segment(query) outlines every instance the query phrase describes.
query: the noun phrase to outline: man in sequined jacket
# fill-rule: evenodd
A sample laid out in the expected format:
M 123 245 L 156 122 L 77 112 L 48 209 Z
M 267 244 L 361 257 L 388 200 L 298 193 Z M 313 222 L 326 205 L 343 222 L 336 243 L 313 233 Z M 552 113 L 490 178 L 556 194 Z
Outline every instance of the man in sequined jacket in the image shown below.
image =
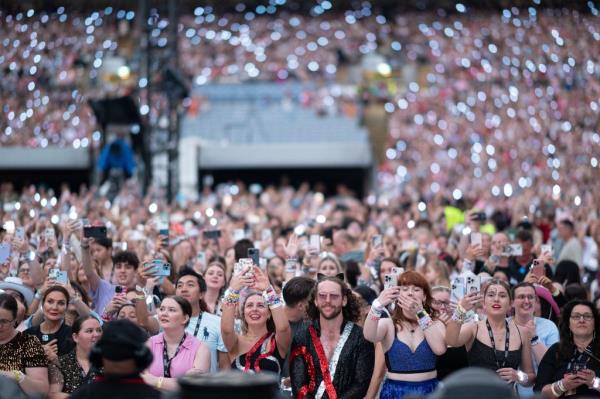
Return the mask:
M 295 398 L 338 399 L 363 398 L 367 392 L 374 367 L 374 346 L 364 339 L 361 327 L 355 324 L 359 317 L 359 304 L 349 288 L 340 278 L 344 276 L 326 277 L 319 275 L 318 282 L 311 295 L 308 310 L 309 320 L 300 327 L 293 338 L 290 359 L 290 374 L 293 393 Z

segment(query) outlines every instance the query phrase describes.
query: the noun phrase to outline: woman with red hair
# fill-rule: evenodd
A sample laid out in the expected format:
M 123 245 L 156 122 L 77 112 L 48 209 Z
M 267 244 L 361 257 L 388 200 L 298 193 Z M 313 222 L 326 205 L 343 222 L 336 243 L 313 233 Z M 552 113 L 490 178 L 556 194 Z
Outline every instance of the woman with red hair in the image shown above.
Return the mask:
M 429 394 L 437 387 L 436 357 L 445 353 L 447 346 L 444 339 L 445 331 L 444 323 L 436 319 L 431 307 L 432 299 L 428 283 L 422 275 L 414 271 L 407 271 L 398 277 L 397 286 L 386 288 L 373 303 L 363 328 L 365 338 L 373 343 L 381 342 L 385 353 L 387 373 L 380 395 L 380 399 L 401 398 L 409 394 Z M 389 304 L 396 304 L 390 318 L 380 318 Z

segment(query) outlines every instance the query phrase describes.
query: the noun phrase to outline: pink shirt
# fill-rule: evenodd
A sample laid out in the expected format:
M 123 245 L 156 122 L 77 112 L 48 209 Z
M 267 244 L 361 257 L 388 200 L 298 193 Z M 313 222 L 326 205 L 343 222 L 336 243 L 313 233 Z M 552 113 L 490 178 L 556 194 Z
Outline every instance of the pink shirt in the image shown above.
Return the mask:
M 197 351 L 202 344 L 199 340 L 190 334 L 186 334 L 186 337 L 177 354 L 172 360 L 170 368 L 171 378 L 177 378 L 182 376 L 192 368 Z M 163 356 L 164 338 L 163 339 L 164 333 L 160 333 L 149 338 L 149 345 L 154 358 L 148 370 L 149 373 L 158 377 L 164 376 Z

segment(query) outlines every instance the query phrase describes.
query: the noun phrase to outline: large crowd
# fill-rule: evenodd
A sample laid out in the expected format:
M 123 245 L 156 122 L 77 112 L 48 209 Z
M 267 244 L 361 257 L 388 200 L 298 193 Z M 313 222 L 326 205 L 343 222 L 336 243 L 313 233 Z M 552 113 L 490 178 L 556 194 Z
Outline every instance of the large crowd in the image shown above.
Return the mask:
M 596 217 L 577 222 L 566 213 L 547 220 L 490 216 L 475 203 L 441 202 L 374 204 L 360 200 L 341 186 L 336 196 L 326 196 L 305 184 L 296 189 L 286 185 L 249 190 L 241 183 L 206 187 L 199 201 L 168 205 L 160 191 L 150 191 L 144 198 L 130 181 L 111 203 L 94 188 L 56 192 L 31 186 L 18 193 L 5 183 L 0 191 L 3 204 L 0 256 L 0 362 L 3 375 L 15 380 L 27 394 L 50 392 L 52 397 L 65 397 L 80 388 L 81 395 L 114 371 L 112 362 L 125 361 L 121 356 L 147 348 L 150 353 L 136 370 L 145 385 L 167 392 L 177 390 L 177 377 L 234 369 L 246 372 L 271 371 L 281 377 L 281 387 L 299 397 L 314 394 L 322 380 L 332 398 L 334 389 L 340 397 L 400 397 L 410 392 L 425 394 L 436 389 L 439 381 L 462 367 L 477 366 L 492 370 L 525 397 L 537 389 L 550 398 L 573 394 L 598 395 L 596 373 L 600 372 L 596 331 L 599 326 L 598 252 L 600 223 Z M 102 341 L 102 334 L 115 322 L 121 332 L 132 327 L 125 319 L 141 330 L 138 347 L 128 349 L 128 340 L 121 335 L 121 351 L 113 348 L 115 337 Z M 90 355 L 99 346 L 105 361 Z
M 426 395 L 440 389 L 440 381 L 469 365 L 489 370 L 510 387 L 507 395 L 533 396 L 535 391 L 550 399 L 582 395 L 600 396 L 600 310 L 598 150 L 600 32 L 595 7 L 588 13 L 532 8 L 480 14 L 457 7 L 457 13 L 404 14 L 392 19 L 366 12 L 309 17 L 283 13 L 268 17 L 245 13 L 217 16 L 204 7 L 180 19 L 181 69 L 198 84 L 251 79 L 329 82 L 344 67 L 375 51 L 387 57 L 392 68 L 413 70 L 412 78 L 361 92 L 361 100 L 383 99 L 389 118 L 389 144 L 373 192 L 360 199 L 341 184 L 334 195 L 326 195 L 321 185 L 249 187 L 239 182 L 204 187 L 198 200 L 168 204 L 163 191 L 153 188 L 144 196 L 134 180 L 126 182 L 115 197 L 107 198 L 94 186 L 75 191 L 31 186 L 17 192 L 9 182 L 0 185 L 0 373 L 27 395 L 48 395 L 53 398 L 106 397 L 115 385 L 132 397 L 139 388 L 147 398 L 177 391 L 180 377 L 206 375 L 230 369 L 246 373 L 274 372 L 283 390 L 294 397 L 397 398 L 410 394 Z M 95 122 L 85 102 L 96 85 L 103 56 L 119 53 L 119 36 L 136 14 L 109 9 L 86 16 L 73 16 L 63 9 L 51 14 L 30 11 L 1 16 L 0 92 L 3 96 L 0 144 L 35 147 L 92 145 Z M 168 26 L 157 19 L 154 38 L 159 46 Z

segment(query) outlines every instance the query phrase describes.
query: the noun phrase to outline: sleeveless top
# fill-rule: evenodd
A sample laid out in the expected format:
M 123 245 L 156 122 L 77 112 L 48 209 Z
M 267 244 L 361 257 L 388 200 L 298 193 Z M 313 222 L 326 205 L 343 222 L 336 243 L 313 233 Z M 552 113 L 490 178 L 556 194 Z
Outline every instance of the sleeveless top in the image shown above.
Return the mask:
M 469 366 L 474 367 L 480 367 L 496 371 L 498 367 L 495 359 L 504 360 L 504 350 L 499 351 L 483 343 L 477 339 L 477 333 L 471 349 L 467 353 Z M 521 361 L 522 344 L 519 349 L 508 352 L 508 356 L 506 360 L 505 368 L 509 368 L 518 369 Z
M 429 372 L 436 370 L 436 356 L 431 349 L 425 338 L 419 343 L 414 353 L 413 353 L 407 344 L 401 341 L 395 336 L 392 346 L 385 354 L 385 358 L 387 370 L 392 373 L 400 373 L 409 374 Z
M 190 334 L 186 334 L 186 337 L 182 344 L 180 349 L 176 356 L 172 359 L 170 367 L 170 373 L 172 378 L 177 378 L 182 376 L 193 367 L 194 360 L 199 347 L 203 344 L 196 338 Z M 153 360 L 148 370 L 148 372 L 154 376 L 160 377 L 164 376 L 163 352 L 164 344 L 164 333 L 160 333 L 149 338 L 149 343 L 150 349 L 153 355 Z
M 274 338 L 274 333 L 269 338 L 265 340 L 261 347 L 252 354 L 250 359 L 248 372 L 269 371 L 279 374 L 281 373 L 285 359 L 281 357 Z M 238 355 L 232 363 L 231 367 L 240 371 L 245 371 L 247 353 Z M 273 342 L 274 348 L 273 353 L 265 357 L 263 356 L 256 364 L 256 362 L 260 355 L 266 354 L 267 350 L 271 348 L 270 342 Z M 254 369 L 256 365 L 258 365 L 258 369 Z

